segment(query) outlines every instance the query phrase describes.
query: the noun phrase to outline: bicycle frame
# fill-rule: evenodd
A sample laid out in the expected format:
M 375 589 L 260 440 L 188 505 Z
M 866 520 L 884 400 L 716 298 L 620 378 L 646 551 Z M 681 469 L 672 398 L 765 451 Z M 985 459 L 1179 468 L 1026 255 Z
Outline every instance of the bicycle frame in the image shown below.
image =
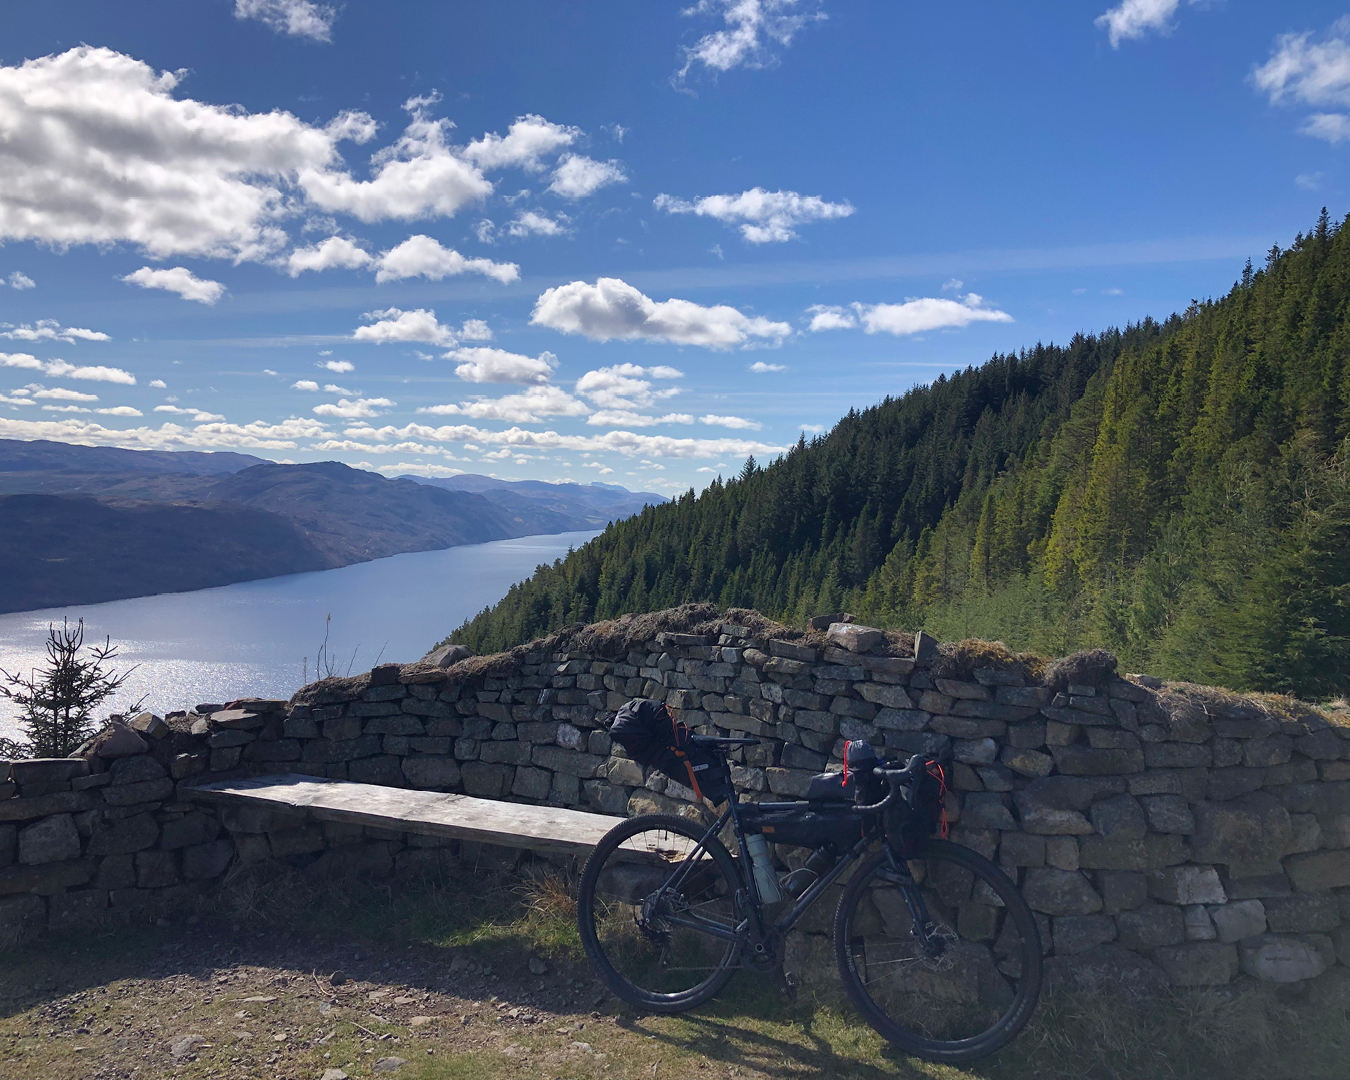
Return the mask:
M 769 939 L 787 934 L 811 906 L 858 860 L 877 838 L 873 831 L 865 835 L 827 872 L 819 877 L 772 926 L 765 927 L 762 901 L 754 877 L 738 795 L 733 788 L 727 807 L 686 856 L 678 869 L 648 900 L 658 902 L 665 893 L 680 886 L 690 873 L 711 839 L 731 821 L 740 852 L 741 891 L 748 902 L 751 926 L 742 922 L 733 930 L 707 919 L 664 914 L 664 921 L 730 941 L 746 940 L 758 957 L 767 953 Z M 923 899 L 904 859 L 899 858 L 888 843 L 886 847 L 891 873 L 895 875 L 913 923 L 926 950 L 930 948 L 932 924 Z M 756 809 L 765 811 L 808 810 L 810 803 L 803 801 L 758 804 Z

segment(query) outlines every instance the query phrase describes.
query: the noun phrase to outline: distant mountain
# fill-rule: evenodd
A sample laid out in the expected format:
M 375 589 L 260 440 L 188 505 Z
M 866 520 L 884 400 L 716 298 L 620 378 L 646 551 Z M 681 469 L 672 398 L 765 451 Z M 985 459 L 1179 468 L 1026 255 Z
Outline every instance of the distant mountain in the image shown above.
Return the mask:
M 514 483 L 469 476 L 462 485 L 389 478 L 334 462 L 282 465 L 244 454 L 146 451 L 0 439 L 0 612 L 195 589 L 296 572 L 332 568 L 392 555 L 530 535 L 586 530 L 635 512 L 661 496 L 577 485 Z
M 479 493 L 497 505 L 518 512 L 527 512 L 531 507 L 552 512 L 570 521 L 569 531 L 604 527 L 610 522 L 635 515 L 648 505 L 660 505 L 668 501 L 664 496 L 649 492 L 634 492 L 617 485 L 602 484 L 552 483 L 540 481 L 507 481 L 477 474 L 465 474 L 444 478 L 406 477 L 420 483 L 441 488 Z

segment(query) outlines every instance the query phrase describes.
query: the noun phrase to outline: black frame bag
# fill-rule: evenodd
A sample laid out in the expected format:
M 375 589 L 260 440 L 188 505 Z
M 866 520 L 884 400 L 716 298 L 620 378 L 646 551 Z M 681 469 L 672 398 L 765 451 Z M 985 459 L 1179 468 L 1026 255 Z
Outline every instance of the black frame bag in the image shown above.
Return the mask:
M 706 798 L 716 803 L 726 800 L 732 792 L 730 770 L 723 756 L 713 748 L 696 745 L 690 741 L 691 729 L 677 719 L 667 705 L 652 699 L 631 699 L 618 710 L 610 728 L 611 737 L 645 770 L 653 768 L 674 781 L 692 789 L 698 799 Z

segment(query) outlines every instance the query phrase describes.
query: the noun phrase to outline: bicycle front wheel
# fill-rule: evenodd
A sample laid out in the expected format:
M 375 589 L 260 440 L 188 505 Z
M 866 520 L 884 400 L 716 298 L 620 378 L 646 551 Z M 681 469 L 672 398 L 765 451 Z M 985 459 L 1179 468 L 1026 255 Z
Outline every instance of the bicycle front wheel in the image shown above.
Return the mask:
M 907 865 L 909 874 L 896 874 L 883 851 L 868 858 L 850 880 L 836 911 L 835 940 L 839 972 L 850 997 L 872 1027 L 898 1048 L 929 1060 L 956 1064 L 985 1056 L 1008 1044 L 1028 1022 L 1038 999 L 1042 970 L 1042 952 L 1036 921 L 1013 882 L 989 860 L 963 846 L 932 839 Z M 932 926 L 926 946 L 914 929 L 909 901 L 921 897 Z
M 623 1000 L 652 1012 L 675 1013 L 690 1009 L 712 998 L 730 978 L 740 953 L 736 899 L 740 878 L 734 859 L 715 835 L 699 848 L 706 828 L 674 815 L 651 814 L 635 817 L 616 826 L 599 843 L 582 872 L 578 900 L 579 933 L 586 953 L 610 989 Z

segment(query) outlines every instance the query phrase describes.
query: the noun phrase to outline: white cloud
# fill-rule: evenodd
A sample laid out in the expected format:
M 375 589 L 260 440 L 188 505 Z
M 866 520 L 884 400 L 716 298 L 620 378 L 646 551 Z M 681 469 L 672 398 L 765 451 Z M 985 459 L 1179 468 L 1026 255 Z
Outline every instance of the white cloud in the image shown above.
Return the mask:
M 41 361 L 30 354 L 12 354 L 0 353 L 0 367 L 16 368 L 41 372 L 50 376 L 133 385 L 137 384 L 135 376 L 121 369 L 103 366 L 77 366 L 60 359 Z
M 153 379 L 148 385 L 152 388 L 163 389 L 167 388 L 166 383 L 160 379 Z
M 479 220 L 473 227 L 473 232 L 480 243 L 489 244 L 494 243 L 495 237 L 495 224 L 489 219 L 484 218 Z
M 465 158 L 483 169 L 510 167 L 523 167 L 531 172 L 543 169 L 542 159 L 572 144 L 582 134 L 578 128 L 555 124 L 538 115 L 528 114 L 517 119 L 510 127 L 506 136 L 488 134 L 466 146 L 463 153 Z
M 381 397 L 368 399 L 363 398 L 355 400 L 341 399 L 336 403 L 325 403 L 313 408 L 312 412 L 317 415 L 346 419 L 357 419 L 374 417 L 380 414 L 381 410 L 392 408 L 396 404 L 389 399 Z
M 694 424 L 694 415 L 685 413 L 669 413 L 661 416 L 657 416 L 620 409 L 598 411 L 590 416 L 587 422 L 591 426 L 616 427 L 648 427 L 660 424 Z
M 101 342 L 112 340 L 106 333 L 81 328 L 63 327 L 57 320 L 45 319 L 39 321 L 34 325 L 24 324 L 17 326 L 6 323 L 0 325 L 6 328 L 0 336 L 12 340 L 35 341 L 46 341 L 59 340 L 71 343 L 78 339 Z
M 356 425 L 346 429 L 345 434 L 354 440 L 367 440 L 360 448 L 381 453 L 378 443 L 406 439 L 510 447 L 516 451 L 532 449 L 548 451 L 567 450 L 585 453 L 613 453 L 650 458 L 711 458 L 724 456 L 743 457 L 749 454 L 760 456 L 786 452 L 788 447 L 741 439 L 699 439 L 639 434 L 622 430 L 593 435 L 564 435 L 554 431 L 534 431 L 513 427 L 503 431 L 492 431 L 469 425 L 455 425 L 439 427 L 413 423 L 399 428 Z
M 674 387 L 653 391 L 651 380 L 670 380 L 684 377 L 678 369 L 663 366 L 647 367 L 625 363 L 586 372 L 576 383 L 576 391 L 600 407 L 613 410 L 634 411 L 641 408 L 650 408 L 660 401 L 676 395 L 679 391 Z
M 813 314 L 810 330 L 815 331 L 851 328 L 860 325 L 869 334 L 884 332 L 900 336 L 934 330 L 963 327 L 975 322 L 1013 322 L 1012 316 L 1003 311 L 985 307 L 979 294 L 969 293 L 959 300 L 936 298 L 911 298 L 900 304 L 851 305 L 852 313 L 844 308 L 817 305 L 807 310 Z
M 37 404 L 29 398 L 25 397 L 10 396 L 0 393 L 0 403 L 16 406 L 32 405 Z
M 452 467 L 429 463 L 410 463 L 402 462 L 397 464 L 379 466 L 374 470 L 385 475 L 390 476 L 410 475 L 436 478 L 449 477 L 463 474 L 464 470 Z
M 181 407 L 173 405 L 161 405 L 154 408 L 153 412 L 181 415 L 191 415 L 196 423 L 205 423 L 219 421 L 223 421 L 225 417 L 194 407 Z
M 446 358 L 459 361 L 455 375 L 466 381 L 483 383 L 547 384 L 558 359 L 550 352 L 542 352 L 537 358 L 488 347 L 459 348 L 446 354 Z
M 1122 40 L 1142 39 L 1150 30 L 1165 35 L 1170 33 L 1173 28 L 1170 21 L 1180 5 L 1180 0 L 1123 0 L 1118 6 L 1110 9 L 1094 20 L 1094 25 L 1108 31 L 1111 47 L 1118 48 Z
M 1311 115 L 1300 128 L 1300 133 L 1329 142 L 1333 145 L 1350 140 L 1350 116 L 1339 113 L 1320 113 Z
M 568 218 L 562 214 L 555 220 L 534 211 L 521 211 L 507 227 L 509 235 L 521 238 L 533 235 L 555 236 L 564 235 L 568 232 L 566 225 Z
M 321 367 L 338 374 L 343 374 L 348 373 L 354 370 L 354 364 L 345 360 L 328 360 Z
M 823 305 L 814 305 L 806 310 L 812 317 L 809 327 L 810 331 L 815 332 L 830 330 L 854 328 L 857 324 L 856 317 L 843 306 Z
M 848 202 L 830 203 L 817 196 L 803 196 L 793 191 L 768 191 L 758 187 L 734 195 L 714 195 L 690 201 L 661 193 L 654 199 L 654 207 L 672 214 L 692 214 L 709 217 L 727 224 L 738 224 L 744 239 L 752 243 L 784 242 L 796 237 L 795 226 L 810 222 L 843 218 L 854 214 L 855 208 Z
M 42 388 L 33 391 L 32 398 L 39 399 L 61 400 L 79 402 L 90 402 L 99 400 L 97 395 L 85 393 L 65 388 Z
M 166 423 L 159 428 L 113 429 L 91 421 L 75 420 L 30 421 L 0 418 L 0 437 L 27 440 L 43 439 L 86 445 L 108 445 L 139 449 L 209 449 L 242 448 L 273 450 L 296 449 L 300 438 L 321 438 L 329 434 L 322 423 L 304 418 L 293 418 L 274 425 L 259 420 L 244 426 L 219 422 L 206 423 L 194 428 L 186 428 L 174 423 Z
M 339 144 L 367 142 L 379 127 L 366 113 L 348 111 L 324 126 L 311 125 L 280 109 L 263 114 L 174 96 L 187 72 L 158 72 L 144 62 L 109 49 L 83 46 L 0 70 L 0 112 L 7 126 L 0 148 L 0 240 L 31 240 L 55 245 L 127 243 L 157 258 L 185 255 L 267 261 L 291 246 L 284 227 L 287 218 L 343 213 L 365 222 L 447 217 L 493 193 L 493 185 L 482 169 L 514 163 L 540 165 L 539 155 L 567 144 L 576 133 L 535 117 L 516 122 L 505 140 L 493 135 L 461 148 L 449 144 L 450 121 L 430 115 L 436 95 L 413 98 L 404 104 L 411 116 L 401 135 L 369 158 L 367 178 L 356 180 L 339 151 Z
M 29 276 L 20 271 L 14 271 L 9 274 L 5 281 L 10 287 L 16 290 L 23 290 L 35 288 L 37 284 Z
M 142 417 L 144 414 L 139 410 L 130 406 L 115 406 L 117 407 L 101 408 L 94 411 L 100 414 L 121 417 Z
M 732 429 L 753 430 L 759 430 L 763 427 L 760 422 L 740 417 L 710 414 L 699 417 L 699 422 L 706 425 L 727 427 Z
M 942 291 L 954 291 L 958 292 L 964 285 L 963 280 L 952 277 L 942 285 Z
M 313 380 L 299 380 L 292 385 L 291 389 L 310 392 L 316 392 L 320 389 L 317 382 Z
M 45 405 L 41 407 L 44 411 L 64 413 L 88 413 L 92 410 L 76 405 L 55 406 L 53 405 Z
M 466 319 L 460 328 L 459 337 L 464 340 L 471 341 L 491 341 L 494 336 L 492 329 L 485 321 L 477 319 Z
M 367 313 L 362 317 L 375 321 L 370 325 L 357 328 L 353 335 L 354 340 L 378 343 L 425 342 L 448 347 L 455 343 L 455 336 L 450 328 L 439 323 L 433 309 L 417 309 L 406 311 L 392 307 Z
M 419 408 L 418 413 L 440 415 L 461 415 L 476 419 L 489 419 L 520 423 L 538 422 L 544 416 L 583 416 L 591 412 L 586 405 L 561 389 L 551 385 L 532 386 L 520 393 L 496 399 L 477 399 L 473 401 Z
M 826 429 L 825 425 L 821 424 L 814 424 L 802 423 L 799 426 L 802 431 L 815 434 L 823 433 Z
M 787 371 L 788 369 L 786 365 L 767 363 L 762 361 L 758 361 L 750 365 L 749 370 L 753 373 L 778 373 Z
M 538 299 L 530 322 L 568 333 L 579 333 L 593 340 L 644 339 L 721 349 L 751 343 L 751 338 L 778 344 L 793 332 L 789 325 L 746 315 L 726 305 L 707 307 L 676 298 L 657 303 L 619 278 L 599 278 L 594 285 L 579 280 L 546 290 Z
M 121 278 L 124 283 L 135 284 L 148 289 L 160 289 L 177 293 L 182 299 L 213 305 L 225 291 L 225 285 L 212 280 L 199 278 L 186 268 L 181 266 L 167 269 L 153 269 L 147 266 Z
M 337 16 L 337 10 L 330 6 L 316 3 L 311 0 L 235 0 L 235 17 L 239 19 L 257 19 L 278 33 L 305 38 L 324 43 L 330 42 L 333 23 Z
M 368 266 L 374 261 L 371 255 L 352 241 L 340 236 L 332 236 L 315 245 L 293 251 L 287 259 L 287 269 L 292 278 L 306 271 L 324 271 L 330 269 L 358 269 Z
M 325 393 L 337 394 L 343 396 L 348 396 L 355 397 L 359 396 L 359 392 L 331 383 L 327 383 L 322 388 Z
M 700 64 L 715 72 L 724 72 L 740 66 L 760 69 L 778 62 L 772 45 L 789 46 L 797 32 L 809 23 L 826 20 L 826 16 L 818 11 L 803 11 L 797 0 L 701 0 L 683 11 L 685 15 L 720 15 L 727 27 L 702 36 L 693 46 L 683 48 L 684 63 L 675 76 L 677 84 L 683 81 L 694 64 Z
M 1254 86 L 1268 95 L 1272 104 L 1282 104 L 1289 98 L 1313 107 L 1350 107 L 1350 43 L 1346 39 L 1350 32 L 1350 18 L 1343 18 L 1333 23 L 1320 40 L 1315 40 L 1312 32 L 1282 34 L 1277 37 L 1269 61 L 1253 70 L 1250 79 Z
M 626 183 L 628 178 L 619 162 L 613 160 L 602 162 L 578 154 L 567 154 L 560 161 L 554 172 L 548 190 L 569 199 L 579 199 L 588 196 L 603 187 L 618 183 Z
M 420 276 L 435 280 L 468 272 L 481 274 L 507 284 L 519 279 L 519 266 L 513 263 L 498 263 L 485 258 L 466 258 L 456 251 L 442 246 L 438 241 L 428 236 L 419 234 L 410 237 L 394 248 L 382 254 L 377 261 L 378 268 L 376 280 L 382 282 Z

